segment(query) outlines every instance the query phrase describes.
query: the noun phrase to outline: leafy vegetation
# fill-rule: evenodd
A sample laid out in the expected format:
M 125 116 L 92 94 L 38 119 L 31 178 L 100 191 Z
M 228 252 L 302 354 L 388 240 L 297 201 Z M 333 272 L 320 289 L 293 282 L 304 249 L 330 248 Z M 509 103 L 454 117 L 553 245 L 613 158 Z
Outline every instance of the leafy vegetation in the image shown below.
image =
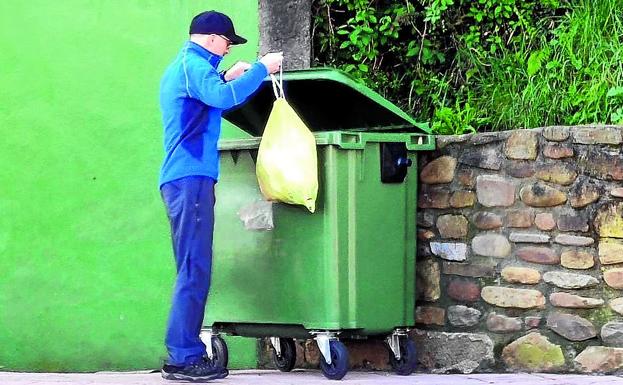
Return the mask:
M 559 124 L 610 123 L 623 123 L 623 0 L 425 0 L 421 1 L 357 0 L 314 0 L 314 47 L 316 64 L 339 67 L 359 79 L 421 120 L 430 122 L 436 133 L 453 134 L 477 131 L 491 131 Z

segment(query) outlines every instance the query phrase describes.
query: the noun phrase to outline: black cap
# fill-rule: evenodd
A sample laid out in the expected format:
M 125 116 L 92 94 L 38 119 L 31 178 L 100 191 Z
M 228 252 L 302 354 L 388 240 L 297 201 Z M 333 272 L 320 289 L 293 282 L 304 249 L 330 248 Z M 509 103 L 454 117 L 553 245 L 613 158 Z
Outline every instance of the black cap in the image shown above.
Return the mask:
M 230 40 L 232 45 L 242 44 L 247 43 L 246 39 L 240 36 L 236 35 L 232 20 L 224 14 L 216 11 L 205 11 L 195 16 L 192 20 L 189 30 L 189 34 L 214 34 L 221 35 Z

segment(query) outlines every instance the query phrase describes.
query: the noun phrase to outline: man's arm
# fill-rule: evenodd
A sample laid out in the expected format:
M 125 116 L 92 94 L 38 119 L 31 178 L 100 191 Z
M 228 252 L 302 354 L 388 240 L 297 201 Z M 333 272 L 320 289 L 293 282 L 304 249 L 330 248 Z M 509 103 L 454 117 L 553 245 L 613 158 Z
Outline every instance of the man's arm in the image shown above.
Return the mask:
M 250 64 L 246 62 L 240 61 L 235 64 L 230 69 L 225 72 L 223 72 L 223 78 L 226 82 L 234 80 L 240 76 L 245 72 L 251 68 L 251 64 Z
M 257 90 L 264 78 L 269 74 L 266 66 L 260 62 L 256 62 L 246 72 L 236 79 L 228 82 L 223 79 L 214 68 L 206 68 L 196 85 L 195 89 L 191 89 L 191 94 L 207 105 L 222 109 L 229 109 L 245 101 L 251 94 Z
M 191 95 L 197 97 L 206 104 L 218 108 L 225 109 L 229 109 L 244 102 L 251 94 L 257 90 L 263 80 L 268 74 L 277 72 L 280 68 L 283 60 L 283 54 L 280 52 L 273 52 L 265 55 L 257 62 L 252 65 L 247 70 L 232 81 L 225 81 L 225 76 L 217 73 L 216 69 L 210 66 L 205 66 L 192 76 L 197 81 L 191 81 L 193 92 Z

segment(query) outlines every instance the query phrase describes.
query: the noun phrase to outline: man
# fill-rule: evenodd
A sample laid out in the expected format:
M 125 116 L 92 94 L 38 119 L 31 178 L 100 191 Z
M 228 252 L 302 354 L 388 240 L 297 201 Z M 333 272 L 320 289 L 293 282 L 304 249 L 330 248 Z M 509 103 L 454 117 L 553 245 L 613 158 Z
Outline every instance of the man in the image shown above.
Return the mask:
M 210 283 L 215 196 L 214 187 L 219 175 L 217 144 L 220 132 L 222 111 L 243 103 L 259 86 L 266 76 L 279 70 L 282 60 L 282 53 L 269 53 L 253 64 L 239 62 L 222 75 L 217 69 L 219 64 L 232 45 L 243 44 L 246 40 L 236 34 L 230 17 L 215 11 L 206 11 L 194 17 L 190 26 L 190 37 L 163 76 L 160 91 L 160 103 L 163 117 L 165 158 L 161 169 L 159 183 L 170 224 L 177 274 L 165 341 L 169 355 L 168 361 L 162 368 L 162 376 L 168 380 L 203 381 L 227 377 L 227 368 L 218 367 L 204 357 L 206 348 L 199 337 Z

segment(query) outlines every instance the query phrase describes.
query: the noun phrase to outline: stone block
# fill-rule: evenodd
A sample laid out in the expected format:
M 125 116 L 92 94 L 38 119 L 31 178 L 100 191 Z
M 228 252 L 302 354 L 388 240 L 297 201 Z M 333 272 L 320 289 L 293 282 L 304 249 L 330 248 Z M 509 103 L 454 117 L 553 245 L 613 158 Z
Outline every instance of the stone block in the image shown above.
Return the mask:
M 470 327 L 478 324 L 481 314 L 479 310 L 462 305 L 456 305 L 452 306 L 449 306 L 447 312 L 448 316 L 448 320 L 451 325 L 459 327 Z
M 610 144 L 615 145 L 623 142 L 620 128 L 616 126 L 592 126 L 590 127 L 581 127 L 573 129 L 573 142 L 577 144 L 586 144 L 590 145 L 601 144 Z
M 566 211 L 563 213 L 559 214 L 556 222 L 559 230 L 562 231 L 587 232 L 589 229 L 588 219 L 583 213 L 579 213 L 570 211 Z
M 613 299 L 609 302 L 609 306 L 612 310 L 621 315 L 623 315 L 623 297 L 620 297 Z
M 504 207 L 513 205 L 515 201 L 515 185 L 513 181 L 496 175 L 482 175 L 477 177 L 476 188 L 478 202 L 484 206 L 489 207 L 495 207 L 499 206 Z
M 597 233 L 602 237 L 619 238 L 623 238 L 623 202 L 616 202 L 614 203 L 608 203 L 601 206 L 597 211 L 594 221 L 594 226 Z
M 437 307 L 429 306 L 417 306 L 415 313 L 415 322 L 419 324 L 445 326 L 445 309 Z
M 570 132 L 569 127 L 565 126 L 551 126 L 547 127 L 543 127 L 542 134 L 544 138 L 550 141 L 561 142 L 566 140 L 570 137 Z
M 612 321 L 607 323 L 602 326 L 600 336 L 605 345 L 609 346 L 618 347 L 623 347 L 623 322 L 619 321 Z
M 549 284 L 565 289 L 580 289 L 589 288 L 598 285 L 599 283 L 598 279 L 589 275 L 572 273 L 557 271 L 550 271 L 543 274 L 543 280 Z
M 603 188 L 596 184 L 587 177 L 581 177 L 576 180 L 578 181 L 569 189 L 569 203 L 574 208 L 582 208 L 598 200 L 601 195 L 603 195 Z
M 485 148 L 466 148 L 461 154 L 458 161 L 463 164 L 484 169 L 493 170 L 500 170 L 503 159 L 497 146 L 489 146 Z
M 426 190 L 421 192 L 418 197 L 418 207 L 422 209 L 442 209 L 449 208 L 450 193 L 447 191 Z
M 435 255 L 443 259 L 454 261 L 461 261 L 466 260 L 467 256 L 467 245 L 462 243 L 453 243 L 431 242 L 430 244 L 431 252 Z
M 433 231 L 426 229 L 417 229 L 417 236 L 418 240 L 423 241 L 429 241 L 434 238 L 436 237 L 436 235 Z
M 555 251 L 548 247 L 542 247 L 529 246 L 518 249 L 516 252 L 517 257 L 527 262 L 529 262 L 547 265 L 554 265 L 560 263 L 560 257 Z
M 445 262 L 445 260 L 442 264 L 442 272 L 445 274 L 462 276 L 467 277 L 493 277 L 495 273 L 494 266 L 479 265 L 451 262 Z
M 556 225 L 556 223 L 554 219 L 553 214 L 549 213 L 540 213 L 536 215 L 535 219 L 535 223 L 536 227 L 540 230 L 547 231 L 554 229 Z
M 576 157 L 577 164 L 579 169 L 583 170 L 586 175 L 603 180 L 612 180 L 619 181 L 623 180 L 623 155 L 617 150 L 604 149 L 596 146 L 588 146 L 585 150 L 579 151 Z
M 554 145 L 548 144 L 543 149 L 543 155 L 548 158 L 555 159 L 560 159 L 572 157 L 574 156 L 574 152 L 573 148 L 561 145 Z
M 531 308 L 543 308 L 545 304 L 545 298 L 541 292 L 537 290 L 527 289 L 519 289 L 495 286 L 487 286 L 482 289 L 481 294 L 484 301 L 488 303 L 499 307 L 510 308 L 530 309 Z
M 560 346 L 553 344 L 544 336 L 537 332 L 532 332 L 524 336 L 519 338 L 505 347 L 502 352 L 502 358 L 509 370 L 516 371 L 541 372 L 552 372 L 559 371 L 565 366 L 565 359 Z
M 594 239 L 590 237 L 581 236 L 577 236 L 565 234 L 561 234 L 554 237 L 554 242 L 562 245 L 573 246 L 589 246 L 594 243 Z
M 623 348 L 616 348 L 600 346 L 589 346 L 574 358 L 574 362 L 578 367 L 579 371 L 587 373 L 596 373 L 609 374 L 623 369 Z
M 452 194 L 450 201 L 450 206 L 453 208 L 462 208 L 471 207 L 475 204 L 476 200 L 476 196 L 474 192 L 470 191 L 457 191 Z
M 431 259 L 427 259 L 417 263 L 417 268 L 416 272 L 417 280 L 417 288 L 420 293 L 420 298 L 426 301 L 435 301 L 440 298 L 440 268 L 439 263 Z
M 531 329 L 535 329 L 539 327 L 542 319 L 542 317 L 538 316 L 527 316 L 529 317 L 525 317 L 525 322 L 526 328 Z
M 520 198 L 526 205 L 536 207 L 554 207 L 563 204 L 567 201 L 567 197 L 565 193 L 552 187 L 539 183 L 525 186 L 520 190 Z
M 546 164 L 537 166 L 535 174 L 535 177 L 543 181 L 565 186 L 573 184 L 576 179 L 578 175 L 574 167 L 567 164 L 556 163 L 554 164 Z
M 528 130 L 518 130 L 512 132 L 506 142 L 504 152 L 508 159 L 513 159 L 532 160 L 536 159 L 538 142 L 537 132 Z
M 492 332 L 499 333 L 507 333 L 519 331 L 522 329 L 522 321 L 518 318 L 512 317 L 508 317 L 503 315 L 499 315 L 495 313 L 490 313 L 486 321 L 486 325 L 488 330 Z
M 494 213 L 488 212 L 477 212 L 473 217 L 473 221 L 476 227 L 481 230 L 487 230 L 494 229 L 498 228 L 502 226 L 502 219 L 500 215 Z
M 451 280 L 447 287 L 447 293 L 449 297 L 457 301 L 466 302 L 472 302 L 477 301 L 480 297 L 480 286 L 473 281 L 466 279 L 456 278 Z
M 588 269 L 594 266 L 595 262 L 595 258 L 592 253 L 588 251 L 584 251 L 576 249 L 562 251 L 561 257 L 561 265 L 566 268 L 571 269 Z
M 431 184 L 440 184 L 449 183 L 453 181 L 457 162 L 457 160 L 450 156 L 441 156 L 424 166 L 420 174 L 420 179 L 422 183 Z
M 501 275 L 504 280 L 510 283 L 531 284 L 536 284 L 540 282 L 541 276 L 540 271 L 530 268 L 510 266 L 507 266 L 501 271 Z
M 583 297 L 580 296 L 562 292 L 557 292 L 550 295 L 549 299 L 553 306 L 565 308 L 582 308 L 580 309 L 596 308 L 601 306 L 604 304 L 604 300 L 595 298 Z
M 532 210 L 522 209 L 524 210 L 511 210 L 507 211 L 506 216 L 506 226 L 513 228 L 527 228 L 532 226 L 534 214 Z
M 516 243 L 548 243 L 550 239 L 550 236 L 546 234 L 528 233 L 512 232 L 509 236 L 509 240 Z
M 481 234 L 474 237 L 471 244 L 473 253 L 484 256 L 500 258 L 504 258 L 511 254 L 511 244 L 505 236 L 498 234 L 488 234 Z
M 547 319 L 547 327 L 568 340 L 575 341 L 584 341 L 593 338 L 597 336 L 596 330 L 591 322 L 577 315 L 557 313 L 551 313 Z
M 456 177 L 460 185 L 466 188 L 473 189 L 476 185 L 476 173 L 473 169 L 469 168 L 465 168 L 459 170 Z
M 623 289 L 623 268 L 614 268 L 606 270 L 603 274 L 604 280 L 610 287 L 617 289 Z
M 416 330 L 412 336 L 418 347 L 418 358 L 423 368 L 433 373 L 471 373 L 481 367 L 485 367 L 492 364 L 494 361 L 493 349 L 494 345 L 490 337 L 485 334 L 465 333 L 451 333 Z
M 449 214 L 439 216 L 437 220 L 437 228 L 441 237 L 444 238 L 456 238 L 454 239 L 462 238 L 466 236 L 468 232 L 468 220 L 462 215 L 453 215 Z
M 623 263 L 623 239 L 609 238 L 602 238 L 599 240 L 598 251 L 599 259 L 602 265 L 606 265 L 613 264 Z

